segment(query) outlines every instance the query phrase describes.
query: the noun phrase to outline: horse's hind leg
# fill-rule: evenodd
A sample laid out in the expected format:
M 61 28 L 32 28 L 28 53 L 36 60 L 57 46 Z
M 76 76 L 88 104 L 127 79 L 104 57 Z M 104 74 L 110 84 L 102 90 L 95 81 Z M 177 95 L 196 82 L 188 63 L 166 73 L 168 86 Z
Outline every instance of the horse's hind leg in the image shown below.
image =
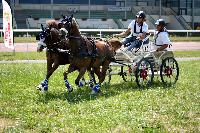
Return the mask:
M 88 70 L 89 79 L 90 77 L 89 83 L 89 87 L 92 89 L 94 85 L 95 83 L 96 85 L 96 81 L 93 68 L 90 70 L 88 68 L 87 72 Z
M 69 73 L 73 72 L 75 70 L 73 66 L 71 65 L 70 64 L 68 70 L 63 73 L 64 77 L 64 79 L 65 85 L 68 91 L 68 92 L 72 92 L 73 90 L 72 86 L 70 84 L 67 79 L 69 77 L 67 77 Z
M 101 75 L 99 79 L 99 83 L 101 84 L 105 79 L 107 70 L 108 70 L 110 62 L 109 61 L 105 61 L 102 67 L 101 71 Z
M 96 69 L 95 68 L 95 73 L 98 77 L 99 81 L 99 83 L 94 86 L 92 90 L 92 94 L 99 92 L 100 90 L 101 83 L 104 81 L 106 74 L 107 69 L 108 69 L 110 61 L 109 63 L 109 61 L 105 61 L 103 65 L 101 70 L 100 71 L 100 67 Z
M 95 85 L 92 89 L 92 94 L 98 93 L 100 90 L 100 82 L 99 83 Z M 100 65 L 98 68 L 94 68 L 94 71 L 97 76 L 99 80 L 100 81 L 101 76 Z

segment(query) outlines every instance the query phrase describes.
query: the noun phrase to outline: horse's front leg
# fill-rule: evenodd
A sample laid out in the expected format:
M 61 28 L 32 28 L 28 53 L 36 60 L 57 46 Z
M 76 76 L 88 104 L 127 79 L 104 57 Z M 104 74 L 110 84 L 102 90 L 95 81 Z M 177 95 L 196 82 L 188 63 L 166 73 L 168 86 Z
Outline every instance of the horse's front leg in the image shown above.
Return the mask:
M 67 77 L 69 73 L 73 72 L 75 70 L 73 66 L 70 64 L 68 70 L 63 73 L 64 77 L 64 79 L 65 85 L 68 91 L 68 92 L 72 92 L 73 90 L 73 89 L 69 82 L 68 81 L 68 77 Z
M 81 68 L 80 68 L 78 77 L 76 78 L 75 83 L 78 87 L 82 87 L 83 85 L 82 81 L 81 83 L 80 80 L 82 78 L 85 73 L 87 69 L 88 68 L 83 67 Z
M 49 78 L 56 69 L 58 68 L 59 64 L 57 63 L 58 64 L 54 64 L 54 65 L 52 68 L 53 61 L 49 59 L 49 61 L 47 58 L 47 73 L 45 79 L 35 88 L 38 90 L 43 91 L 43 92 L 48 90 L 48 80 Z

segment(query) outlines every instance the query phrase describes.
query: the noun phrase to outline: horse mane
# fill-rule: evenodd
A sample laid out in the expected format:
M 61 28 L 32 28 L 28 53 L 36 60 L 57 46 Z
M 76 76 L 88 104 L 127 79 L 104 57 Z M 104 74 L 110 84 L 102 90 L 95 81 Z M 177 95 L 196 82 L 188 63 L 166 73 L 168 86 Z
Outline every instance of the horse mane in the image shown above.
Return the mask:
M 51 28 L 55 28 L 58 29 L 58 22 L 55 20 L 47 20 L 46 23 L 47 27 L 50 27 L 51 24 Z
M 72 19 L 72 24 L 78 28 L 76 29 L 79 29 L 79 25 L 75 18 Z

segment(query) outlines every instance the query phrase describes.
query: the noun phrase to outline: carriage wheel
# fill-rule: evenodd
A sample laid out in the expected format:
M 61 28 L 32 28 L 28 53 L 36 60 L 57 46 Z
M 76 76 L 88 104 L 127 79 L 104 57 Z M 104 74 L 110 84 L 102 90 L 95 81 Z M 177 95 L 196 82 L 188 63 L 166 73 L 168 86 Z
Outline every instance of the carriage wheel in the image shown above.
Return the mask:
M 136 82 L 139 87 L 148 87 L 152 85 L 153 81 L 154 74 L 153 70 L 153 66 L 149 60 L 145 58 L 142 59 L 138 62 L 135 75 L 136 77 Z
M 124 81 L 126 82 L 133 81 L 133 78 L 135 74 L 134 75 L 134 70 L 132 70 L 131 66 L 121 66 L 121 75 Z
M 175 84 L 177 82 L 179 74 L 179 69 L 177 61 L 172 57 L 169 57 L 165 58 L 162 62 L 160 69 L 160 73 L 161 79 L 164 84 L 168 86 Z

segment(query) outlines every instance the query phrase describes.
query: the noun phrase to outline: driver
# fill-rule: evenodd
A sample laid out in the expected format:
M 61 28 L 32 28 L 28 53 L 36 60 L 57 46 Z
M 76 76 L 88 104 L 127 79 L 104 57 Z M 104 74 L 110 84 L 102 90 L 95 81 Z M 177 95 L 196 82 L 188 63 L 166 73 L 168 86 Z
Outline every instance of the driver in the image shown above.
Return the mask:
M 142 42 L 142 41 L 146 36 L 146 34 L 148 30 L 148 26 L 145 21 L 146 21 L 146 16 L 144 12 L 143 11 L 139 11 L 136 15 L 136 20 L 133 20 L 129 25 L 127 30 L 122 32 L 122 33 L 114 35 L 117 37 L 122 37 L 126 36 L 130 33 L 131 33 L 130 35 L 122 40 L 122 45 L 123 43 L 124 47 L 128 47 L 127 50 L 130 51 L 134 48 L 139 48 L 141 46 Z

